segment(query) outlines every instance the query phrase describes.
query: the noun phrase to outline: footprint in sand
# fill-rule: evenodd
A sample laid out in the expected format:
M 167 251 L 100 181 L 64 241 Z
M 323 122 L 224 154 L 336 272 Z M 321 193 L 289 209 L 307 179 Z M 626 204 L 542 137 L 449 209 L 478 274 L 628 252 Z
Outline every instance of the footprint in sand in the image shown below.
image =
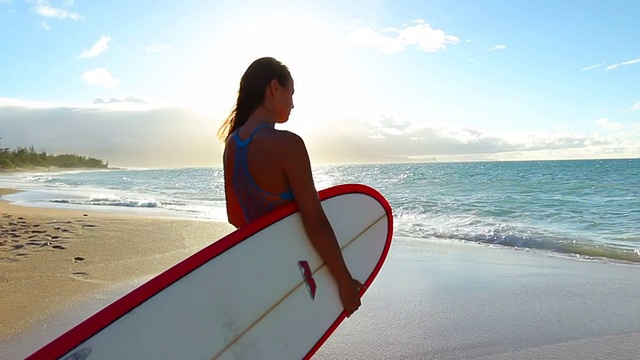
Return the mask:
M 72 277 L 83 280 L 87 279 L 89 277 L 89 273 L 83 272 L 74 272 L 70 274 L 71 276 Z
M 55 245 L 51 247 L 54 249 L 62 250 L 67 249 L 64 246 L 60 245 Z
M 76 256 L 75 258 L 74 256 L 73 262 L 81 262 L 85 260 L 85 258 L 80 256 Z
M 17 254 L 16 255 L 16 256 L 21 257 L 26 257 L 29 255 L 26 253 L 19 253 Z
M 33 240 L 26 243 L 28 245 L 41 248 L 44 247 L 51 246 L 52 244 L 51 242 L 43 241 L 33 241 Z
M 12 250 L 17 250 L 22 248 L 25 246 L 22 244 L 17 244 L 12 246 Z

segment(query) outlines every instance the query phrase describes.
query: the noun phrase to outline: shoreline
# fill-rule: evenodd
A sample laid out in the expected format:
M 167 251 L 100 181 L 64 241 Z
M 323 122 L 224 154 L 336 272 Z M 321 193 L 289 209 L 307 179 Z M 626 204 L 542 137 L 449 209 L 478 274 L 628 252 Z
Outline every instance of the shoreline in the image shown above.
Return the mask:
M 78 197 L 81 202 L 50 201 L 56 192 L 65 199 L 75 199 L 73 189 L 31 189 L 15 190 L 15 184 L 4 184 L 5 189 L 13 187 L 6 195 L 12 194 L 1 200 L 9 201 L 18 206 L 42 209 L 55 209 L 113 214 L 138 216 L 159 217 L 170 219 L 182 219 L 194 221 L 212 221 L 226 223 L 226 212 L 224 205 L 212 207 L 207 212 L 197 212 L 169 209 L 159 205 L 148 207 L 144 206 L 112 204 L 91 204 L 87 199 Z M 474 240 L 467 240 L 455 237 L 443 237 L 442 240 L 455 242 L 460 241 L 471 244 L 480 244 L 491 247 L 503 247 L 540 252 L 558 257 L 590 261 L 619 263 L 640 265 L 640 252 L 623 245 L 612 243 L 602 243 L 595 241 L 571 242 L 560 240 L 535 242 L 527 244 L 527 238 L 518 238 L 494 241 Z M 4 188 L 0 184 L 0 197 Z M 121 200 L 127 202 L 136 200 Z M 116 202 L 119 201 L 116 195 Z
M 57 173 L 72 172 L 95 171 L 121 170 L 125 168 L 110 167 L 106 168 L 87 168 L 83 167 L 73 168 L 57 167 L 53 166 L 51 167 L 44 167 L 24 168 L 4 169 L 0 169 L 0 176 L 4 174 L 12 174 L 35 173 Z

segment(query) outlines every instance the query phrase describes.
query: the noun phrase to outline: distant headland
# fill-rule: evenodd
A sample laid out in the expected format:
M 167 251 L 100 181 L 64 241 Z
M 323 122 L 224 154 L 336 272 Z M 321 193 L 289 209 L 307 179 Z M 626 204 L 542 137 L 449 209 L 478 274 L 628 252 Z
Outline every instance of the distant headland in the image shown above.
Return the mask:
M 41 168 L 78 168 L 101 169 L 105 169 L 109 167 L 108 161 L 106 162 L 100 159 L 73 154 L 61 154 L 55 155 L 49 154 L 43 150 L 37 152 L 33 146 L 28 147 L 18 147 L 14 149 L 4 148 L 0 143 L 0 171 L 15 170 L 27 170 Z

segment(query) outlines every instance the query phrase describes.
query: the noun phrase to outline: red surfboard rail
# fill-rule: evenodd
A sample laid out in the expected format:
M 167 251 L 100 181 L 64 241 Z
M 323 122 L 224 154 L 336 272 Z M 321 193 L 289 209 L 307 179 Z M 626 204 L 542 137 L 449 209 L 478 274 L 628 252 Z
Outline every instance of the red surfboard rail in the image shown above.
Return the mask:
M 227 235 L 151 279 L 99 311 L 38 350 L 25 359 L 27 360 L 46 359 L 58 359 L 114 322 L 155 295 L 201 266 L 263 229 L 298 211 L 297 203 L 292 202 L 277 209 Z M 383 195 L 376 190 L 368 186 L 360 184 L 343 184 L 319 191 L 318 194 L 321 201 L 337 196 L 353 193 L 365 194 L 377 200 L 384 208 L 388 223 L 388 231 L 384 249 L 380 258 L 372 273 L 364 282 L 365 288 L 360 292 L 362 296 L 378 274 L 388 254 L 391 244 L 393 229 L 393 219 L 391 207 Z M 325 333 L 309 351 L 303 359 L 310 359 L 346 317 L 346 312 L 342 312 Z

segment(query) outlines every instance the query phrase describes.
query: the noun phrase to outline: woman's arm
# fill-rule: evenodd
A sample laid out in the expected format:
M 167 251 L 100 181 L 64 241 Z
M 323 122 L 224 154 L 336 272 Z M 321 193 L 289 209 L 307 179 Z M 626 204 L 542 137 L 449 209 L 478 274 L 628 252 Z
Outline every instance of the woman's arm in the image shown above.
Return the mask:
M 360 306 L 359 293 L 361 284 L 353 279 L 343 258 L 337 239 L 329 221 L 322 207 L 313 181 L 311 168 L 307 150 L 302 138 L 292 133 L 286 133 L 287 138 L 281 153 L 283 157 L 282 165 L 284 169 L 296 202 L 298 206 L 305 230 L 313 246 L 327 265 L 330 272 L 336 281 L 339 289 L 342 303 L 349 315 L 355 311 Z

